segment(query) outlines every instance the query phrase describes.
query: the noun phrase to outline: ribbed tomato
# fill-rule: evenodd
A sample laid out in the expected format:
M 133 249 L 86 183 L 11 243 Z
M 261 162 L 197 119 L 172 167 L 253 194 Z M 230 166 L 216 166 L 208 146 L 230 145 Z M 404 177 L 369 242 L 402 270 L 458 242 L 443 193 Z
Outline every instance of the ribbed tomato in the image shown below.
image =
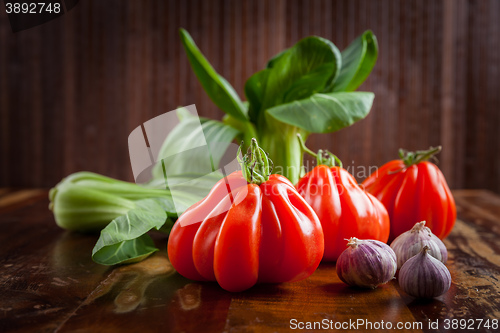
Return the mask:
M 374 197 L 360 188 L 352 175 L 346 170 L 340 167 L 329 167 L 325 165 L 319 165 L 299 180 L 296 188 L 317 214 L 322 226 L 325 239 L 324 261 L 335 261 L 345 249 L 345 240 L 354 237 L 362 239 L 372 239 L 387 242 L 389 235 L 390 224 L 387 212 L 383 205 Z
M 361 239 L 372 239 L 387 242 L 389 235 L 390 226 L 389 217 L 385 208 L 376 198 L 359 187 L 354 177 L 346 170 L 339 166 L 335 166 L 335 159 L 340 165 L 341 163 L 335 156 L 328 152 L 320 151 L 316 154 L 305 147 L 301 140 L 302 149 L 317 158 L 318 164 L 314 169 L 301 178 L 296 186 L 297 190 L 317 214 L 322 226 L 325 240 L 324 261 L 335 261 L 345 249 L 346 240 L 355 237 Z
M 456 218 L 456 208 L 454 199 L 443 175 L 437 166 L 427 160 L 442 149 L 438 147 L 424 151 L 410 152 L 400 151 L 400 159 L 391 161 L 385 164 L 367 178 L 363 183 L 365 189 L 379 199 L 387 208 L 391 222 L 390 242 L 402 233 L 411 229 L 415 223 L 426 220 L 426 224 L 436 236 L 443 239 L 452 231 Z
M 270 175 L 269 163 L 264 152 L 252 141 L 251 156 L 243 160 L 243 172 L 237 171 L 218 182 L 207 196 L 184 212 L 175 224 L 169 236 L 168 253 L 171 263 L 180 274 L 190 279 L 217 281 L 221 287 L 229 291 L 241 291 L 249 288 L 258 282 L 274 283 L 296 281 L 306 278 L 312 274 L 318 266 L 323 255 L 324 247 L 323 232 L 318 218 L 312 209 L 298 193 L 291 183 L 285 177 L 278 175 Z

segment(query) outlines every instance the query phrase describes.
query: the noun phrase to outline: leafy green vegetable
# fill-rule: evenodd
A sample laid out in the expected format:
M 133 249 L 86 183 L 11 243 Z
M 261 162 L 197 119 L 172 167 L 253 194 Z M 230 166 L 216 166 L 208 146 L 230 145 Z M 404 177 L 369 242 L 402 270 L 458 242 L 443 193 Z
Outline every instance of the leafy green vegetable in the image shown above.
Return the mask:
M 227 114 L 223 122 L 240 130 L 239 136 L 248 146 L 252 137 L 257 138 L 262 148 L 269 153 L 274 163 L 276 172 L 285 175 L 293 184 L 297 182 L 302 166 L 302 154 L 295 135 L 300 132 L 305 141 L 310 133 L 328 133 L 350 125 L 367 115 L 373 102 L 373 94 L 352 93 L 366 78 L 377 60 L 378 48 L 375 36 L 369 30 L 353 41 L 341 54 L 332 42 L 320 37 L 311 36 L 298 41 L 294 46 L 281 52 L 268 61 L 266 68 L 252 75 L 245 84 L 245 94 L 249 102 L 247 119 L 221 108 Z M 195 56 L 204 60 L 204 68 L 212 68 L 196 46 L 185 30 L 181 30 L 181 34 L 190 42 L 184 45 L 190 59 Z M 193 69 L 210 97 L 212 92 L 206 88 L 208 80 L 200 76 L 200 69 L 191 62 Z M 333 92 L 344 92 L 338 95 L 332 95 Z
M 266 68 L 270 68 L 274 67 L 274 66 L 278 60 L 288 52 L 288 49 L 285 49 L 274 56 L 269 60 L 266 66 Z
M 102 230 L 100 237 L 93 250 L 92 257 L 95 262 L 106 265 L 113 265 L 119 263 L 129 263 L 142 260 L 150 254 L 158 250 L 154 245 L 153 241 L 146 233 L 152 229 L 160 230 L 167 220 L 167 215 L 165 212 L 165 207 L 154 198 L 141 200 L 135 203 L 135 208 L 130 210 L 124 215 L 118 217 Z
M 186 30 L 180 28 L 180 33 L 181 39 L 190 63 L 194 71 L 208 95 L 217 106 L 227 113 L 238 119 L 243 120 L 247 120 L 246 110 L 238 95 L 232 86 L 222 77 L 216 72 L 199 50 L 189 34 Z
M 378 46 L 377 39 L 370 30 L 366 31 L 352 42 L 342 53 L 342 61 L 343 65 L 338 79 L 332 90 L 334 91 L 354 91 L 364 82 L 372 70 L 376 62 L 378 54 Z
M 336 131 L 348 126 L 365 117 L 368 113 L 372 105 L 374 94 L 369 92 L 354 92 L 352 93 L 340 92 L 338 93 L 315 94 L 308 98 L 286 104 L 279 105 L 268 110 L 268 113 L 281 122 L 298 127 L 308 132 L 317 133 L 327 133 Z
M 269 73 L 266 78 L 262 77 L 260 79 L 266 79 L 264 97 L 261 108 L 266 109 L 273 106 L 308 97 L 314 93 L 322 91 L 325 86 L 329 86 L 335 79 L 339 72 L 341 64 L 341 57 L 340 53 L 333 43 L 323 38 L 311 36 L 303 39 L 291 48 L 284 52 L 272 62 L 272 67 L 268 69 Z

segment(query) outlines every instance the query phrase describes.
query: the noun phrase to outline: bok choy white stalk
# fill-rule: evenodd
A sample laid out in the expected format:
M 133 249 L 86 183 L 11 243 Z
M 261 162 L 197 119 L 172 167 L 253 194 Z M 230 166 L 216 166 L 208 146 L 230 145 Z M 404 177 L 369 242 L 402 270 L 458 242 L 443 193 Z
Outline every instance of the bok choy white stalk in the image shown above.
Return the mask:
M 90 232 L 99 232 L 113 220 L 118 217 L 137 207 L 136 202 L 143 199 L 160 198 L 167 202 L 172 200 L 169 190 L 147 188 L 136 184 L 118 180 L 89 172 L 77 172 L 65 178 L 52 189 L 49 194 L 50 203 L 49 208 L 53 211 L 56 223 L 62 228 L 73 231 Z M 172 217 L 176 216 L 175 211 L 166 212 Z

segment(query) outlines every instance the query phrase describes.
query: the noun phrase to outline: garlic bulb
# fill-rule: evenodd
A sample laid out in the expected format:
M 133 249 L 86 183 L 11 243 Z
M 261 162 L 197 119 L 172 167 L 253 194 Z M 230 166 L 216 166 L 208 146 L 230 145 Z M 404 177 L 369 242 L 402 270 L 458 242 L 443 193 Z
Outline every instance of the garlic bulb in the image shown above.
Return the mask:
M 440 296 L 449 290 L 451 283 L 451 276 L 449 271 L 443 263 L 433 257 L 428 253 L 430 249 L 429 246 L 424 246 L 424 248 L 416 255 L 404 263 L 400 270 L 398 279 L 400 287 L 409 295 L 419 298 L 430 298 Z
M 429 227 L 425 227 L 425 221 L 422 221 L 415 224 L 412 229 L 398 236 L 390 245 L 396 254 L 398 270 L 409 259 L 419 253 L 423 247 L 427 245 L 429 248 L 428 252 L 430 255 L 444 263 L 446 262 L 448 257 L 447 250 L 443 242 L 436 236 L 432 232 Z
M 394 278 L 397 268 L 395 252 L 389 246 L 382 242 L 375 240 L 361 240 L 353 237 L 348 240 L 348 248 L 342 252 L 337 261 L 336 266 L 337 273 L 340 279 L 347 284 L 354 286 L 364 287 L 373 289 L 382 284 L 386 283 Z

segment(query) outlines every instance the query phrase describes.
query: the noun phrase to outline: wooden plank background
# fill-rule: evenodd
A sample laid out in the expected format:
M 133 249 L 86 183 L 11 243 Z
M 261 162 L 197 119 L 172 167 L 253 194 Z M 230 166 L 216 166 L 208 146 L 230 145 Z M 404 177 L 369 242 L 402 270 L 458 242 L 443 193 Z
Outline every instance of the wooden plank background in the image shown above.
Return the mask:
M 68 13 L 43 25 L 13 34 L 4 10 L 0 10 L 0 186 L 19 187 L 50 187 L 71 172 L 87 170 L 126 180 L 132 179 L 127 143 L 128 134 L 141 123 L 180 105 L 196 104 L 199 114 L 219 119 L 224 114 L 208 99 L 190 68 L 178 37 L 178 27 L 186 28 L 218 72 L 228 79 L 242 97 L 245 80 L 254 72 L 264 67 L 268 58 L 306 36 L 315 34 L 330 39 L 341 49 L 366 29 L 372 29 L 378 38 L 380 49 L 379 59 L 373 73 L 360 89 L 376 93 L 374 108 L 366 119 L 338 133 L 312 136 L 307 143 L 313 149 L 326 148 L 336 153 L 361 181 L 363 177 L 360 167 L 379 165 L 396 157 L 398 148 L 421 149 L 443 143 L 440 165 L 452 188 L 485 188 L 500 193 L 500 138 L 498 134 L 500 101 L 500 0 L 427 0 L 421 1 L 377 0 L 305 1 L 301 0 L 247 1 L 214 0 L 164 1 L 82 0 Z

